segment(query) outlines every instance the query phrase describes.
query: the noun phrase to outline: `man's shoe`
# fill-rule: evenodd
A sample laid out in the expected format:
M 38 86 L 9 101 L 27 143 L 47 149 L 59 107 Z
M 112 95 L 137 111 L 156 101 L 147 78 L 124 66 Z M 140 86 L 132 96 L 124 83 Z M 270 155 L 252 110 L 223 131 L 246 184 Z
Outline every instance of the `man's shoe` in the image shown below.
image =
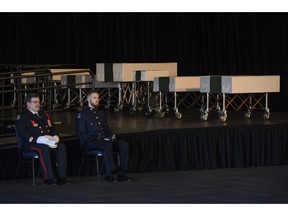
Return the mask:
M 124 174 L 120 174 L 119 176 L 118 174 L 118 182 L 129 182 L 132 180 L 129 178 Z
M 109 175 L 110 176 L 105 176 L 105 181 L 108 182 L 117 182 L 117 181 L 113 176 Z
M 53 186 L 56 185 L 55 181 L 52 179 L 45 179 L 44 182 L 45 185 L 49 185 Z
M 57 181 L 57 185 L 70 185 L 70 182 L 67 181 L 66 178 L 59 178 Z

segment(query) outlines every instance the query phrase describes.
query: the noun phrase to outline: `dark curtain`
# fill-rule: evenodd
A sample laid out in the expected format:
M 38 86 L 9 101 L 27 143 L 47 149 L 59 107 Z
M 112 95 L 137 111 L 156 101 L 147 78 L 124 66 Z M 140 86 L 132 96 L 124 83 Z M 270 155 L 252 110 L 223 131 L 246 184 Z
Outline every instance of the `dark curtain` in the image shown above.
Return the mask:
M 240 126 L 206 128 L 202 128 L 153 131 L 133 136 L 127 134 L 120 137 L 126 140 L 130 143 L 130 171 L 135 172 L 158 171 L 169 171 L 199 169 L 209 169 L 256 166 L 288 164 L 288 149 L 287 124 L 280 124 L 278 125 L 251 125 L 246 127 Z
M 200 128 L 175 129 L 127 134 L 117 134 L 117 138 L 126 140 L 129 144 L 129 172 L 148 172 L 171 171 L 198 169 L 237 168 L 241 167 L 258 166 L 279 165 L 288 164 L 288 123 L 283 124 L 257 125 L 239 126 Z M 18 159 L 17 148 L 9 148 L 0 150 L 0 179 L 10 179 L 14 176 Z M 77 174 L 81 159 L 81 155 L 80 146 L 76 137 L 62 141 L 67 145 L 68 159 L 68 175 L 73 176 Z M 96 175 L 95 161 L 87 161 L 84 166 L 81 175 Z M 31 177 L 31 164 L 24 164 L 20 170 L 19 177 Z M 103 173 L 103 160 L 100 160 Z
M 95 71 L 95 62 L 178 62 L 178 75 L 263 75 L 268 74 L 281 75 L 281 93 L 271 95 L 270 102 L 271 111 L 288 111 L 287 97 L 288 91 L 287 85 L 288 33 L 288 13 L 282 13 L 0 13 L 0 20 L 0 61 L 1 65 L 14 64 L 74 64 L 80 67 L 87 67 Z

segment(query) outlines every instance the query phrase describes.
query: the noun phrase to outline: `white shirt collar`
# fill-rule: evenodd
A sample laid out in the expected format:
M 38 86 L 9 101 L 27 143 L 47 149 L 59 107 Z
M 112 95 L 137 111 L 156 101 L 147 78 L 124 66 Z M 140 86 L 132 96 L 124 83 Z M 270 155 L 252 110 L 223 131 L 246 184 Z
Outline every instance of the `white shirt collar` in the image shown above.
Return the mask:
M 29 109 L 28 110 L 34 114 L 38 114 L 38 112 L 35 112 Z

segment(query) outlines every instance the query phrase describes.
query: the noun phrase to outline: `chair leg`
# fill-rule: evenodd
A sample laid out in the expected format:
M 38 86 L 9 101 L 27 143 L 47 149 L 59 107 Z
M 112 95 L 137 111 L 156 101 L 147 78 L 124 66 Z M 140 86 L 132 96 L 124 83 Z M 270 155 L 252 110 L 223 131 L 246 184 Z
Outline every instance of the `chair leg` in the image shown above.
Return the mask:
M 117 161 L 118 169 L 120 166 L 120 157 L 118 153 L 117 155 Z
M 84 164 L 85 156 L 82 156 L 81 162 L 80 165 L 78 172 L 78 176 L 77 174 L 78 179 L 79 179 L 83 165 Z
M 22 159 L 23 158 L 19 158 L 16 170 L 15 175 L 13 181 L 17 181 L 16 180 L 20 166 Z
M 35 169 L 34 158 L 30 159 L 32 160 L 32 169 L 33 181 L 33 185 L 34 187 L 36 183 L 35 178 Z
M 41 175 L 44 176 L 44 172 L 42 168 L 41 164 L 38 163 L 37 166 L 37 176 L 36 180 L 38 183 Z
M 100 182 L 100 176 L 99 165 L 98 156 L 96 156 L 95 161 L 96 159 L 96 163 L 97 175 L 97 181 Z

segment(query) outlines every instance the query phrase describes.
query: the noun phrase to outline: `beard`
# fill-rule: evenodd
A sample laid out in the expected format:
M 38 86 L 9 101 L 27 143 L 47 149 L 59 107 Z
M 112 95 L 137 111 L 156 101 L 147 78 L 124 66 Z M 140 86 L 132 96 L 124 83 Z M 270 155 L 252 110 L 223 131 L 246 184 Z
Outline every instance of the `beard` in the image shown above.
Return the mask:
M 98 102 L 97 104 L 95 103 L 90 102 L 90 105 L 95 108 L 99 108 L 100 104 Z

